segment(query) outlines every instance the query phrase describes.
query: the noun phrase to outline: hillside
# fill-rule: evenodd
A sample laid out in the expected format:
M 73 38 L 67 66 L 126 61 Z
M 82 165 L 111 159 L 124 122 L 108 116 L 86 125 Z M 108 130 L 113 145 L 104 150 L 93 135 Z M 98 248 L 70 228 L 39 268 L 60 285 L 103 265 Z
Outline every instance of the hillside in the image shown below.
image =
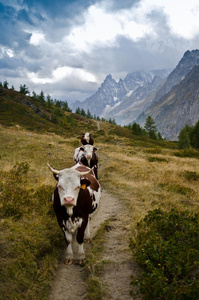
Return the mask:
M 0 87 L 0 123 L 4 126 L 14 126 L 21 127 L 28 130 L 46 133 L 54 133 L 62 135 L 69 136 L 79 133 L 79 130 L 87 131 L 90 127 L 93 131 L 97 129 L 97 124 L 88 119 L 86 119 L 78 115 L 65 111 L 59 107 L 57 107 L 54 105 L 48 105 L 48 103 L 44 101 L 40 101 L 31 97 L 26 96 L 16 91 Z
M 187 124 L 191 126 L 195 125 L 199 119 L 199 66 L 195 66 L 185 77 L 181 82 L 173 87 L 167 94 L 163 96 L 157 101 L 152 104 L 137 120 L 143 126 L 147 115 L 153 116 L 152 117 L 155 121 L 158 128 L 164 137 L 166 136 L 169 140 L 175 140 L 178 136 L 181 129 Z

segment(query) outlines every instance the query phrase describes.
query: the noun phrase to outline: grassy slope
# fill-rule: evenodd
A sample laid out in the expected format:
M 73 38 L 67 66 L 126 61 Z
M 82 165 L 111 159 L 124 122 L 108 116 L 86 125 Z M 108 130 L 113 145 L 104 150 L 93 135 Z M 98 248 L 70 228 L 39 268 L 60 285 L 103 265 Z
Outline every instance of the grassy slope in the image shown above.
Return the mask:
M 197 176 L 195 180 L 191 179 L 190 174 L 199 174 L 199 166 L 198 159 L 190 158 L 183 158 L 174 156 L 177 144 L 164 141 L 158 142 L 134 136 L 129 130 L 100 121 L 100 131 L 96 131 L 96 122 L 79 117 L 72 114 L 76 126 L 55 125 L 31 111 L 34 116 L 31 124 L 35 131 L 27 131 L 29 117 L 26 110 L 18 118 L 16 112 L 21 113 L 22 109 L 21 103 L 19 108 L 13 103 L 12 112 L 5 110 L 1 123 L 10 127 L 0 126 L 0 136 L 1 184 L 0 188 L 1 206 L 1 230 L 2 234 L 1 245 L 1 288 L 3 299 L 45 299 L 48 289 L 57 261 L 59 248 L 63 246 L 63 240 L 54 215 L 50 198 L 55 184 L 54 180 L 46 165 L 47 161 L 57 169 L 73 166 L 73 149 L 79 145 L 79 139 L 83 131 L 91 131 L 95 139 L 95 143 L 99 150 L 100 172 L 100 181 L 103 186 L 118 196 L 120 200 L 125 202 L 132 213 L 132 232 L 134 232 L 136 223 L 151 209 L 160 207 L 166 210 L 175 207 L 179 210 L 186 210 L 195 211 L 199 204 L 199 186 Z M 27 162 L 30 170 L 26 173 L 22 167 L 22 178 L 11 169 L 17 163 Z M 1 102 L 1 113 L 4 102 L 13 100 L 3 98 Z M 34 124 L 40 124 L 39 128 Z M 49 133 L 50 125 L 52 132 Z M 53 130 L 60 135 L 54 134 Z

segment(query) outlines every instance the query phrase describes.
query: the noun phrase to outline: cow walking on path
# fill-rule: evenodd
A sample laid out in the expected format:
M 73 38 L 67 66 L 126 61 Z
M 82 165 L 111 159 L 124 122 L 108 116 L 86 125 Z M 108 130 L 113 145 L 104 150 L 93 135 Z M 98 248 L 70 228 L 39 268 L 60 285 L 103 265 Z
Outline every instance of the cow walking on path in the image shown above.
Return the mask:
M 76 239 L 78 243 L 78 257 L 79 263 L 83 262 L 85 258 L 85 255 L 83 247 L 84 237 L 90 238 L 89 225 L 89 218 L 94 212 L 98 208 L 101 196 L 101 187 L 92 170 L 78 162 L 75 166 L 65 169 L 59 171 L 54 169 L 49 165 L 48 165 L 58 181 L 53 194 L 53 206 L 57 219 L 58 223 L 64 234 L 66 242 L 67 248 L 65 263 L 70 265 L 73 261 L 73 256 L 72 243 L 73 235 L 76 235 Z
M 88 133 L 83 134 L 82 138 L 81 139 L 82 146 L 79 147 L 75 149 L 74 155 L 73 158 L 75 162 L 76 163 L 80 162 L 84 165 L 89 167 L 93 169 L 96 179 L 98 179 L 98 158 L 96 153 L 97 149 L 97 148 L 93 146 L 94 141 L 90 133 L 86 132 Z

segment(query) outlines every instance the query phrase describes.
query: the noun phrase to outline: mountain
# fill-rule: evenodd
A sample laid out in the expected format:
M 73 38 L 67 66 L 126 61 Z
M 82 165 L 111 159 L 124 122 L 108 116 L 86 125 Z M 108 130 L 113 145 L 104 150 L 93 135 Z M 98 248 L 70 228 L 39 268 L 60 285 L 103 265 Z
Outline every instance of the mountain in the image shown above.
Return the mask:
M 199 100 L 197 95 L 198 91 L 198 70 L 197 66 L 199 65 L 199 50 L 195 50 L 191 51 L 186 51 L 184 55 L 174 70 L 169 75 L 164 83 L 157 91 L 150 105 L 140 114 L 136 120 L 136 122 L 143 126 L 148 115 L 152 116 L 156 123 L 158 129 L 164 137 L 174 140 L 177 139 L 179 132 L 186 124 L 193 125 L 199 120 Z
M 161 71 L 156 71 L 148 72 L 140 71 L 127 74 L 124 80 L 121 79 L 117 82 L 112 78 L 111 73 L 107 76 L 96 93 L 82 102 L 76 102 L 71 105 L 74 112 L 78 107 L 85 110 L 85 111 L 89 110 L 92 114 L 108 119 L 114 117 L 118 123 L 122 124 L 124 118 L 124 124 L 128 123 L 123 112 L 131 105 L 135 102 L 141 101 L 150 95 L 155 88 L 159 85 L 168 73 L 165 69 Z M 140 111 L 138 111 L 134 118 L 134 119 L 139 115 Z
M 161 97 L 158 101 L 153 103 L 147 110 L 147 114 L 142 114 L 137 120 L 138 123 L 143 125 L 143 122 L 148 114 L 155 120 L 157 128 L 161 132 L 162 136 L 166 137 L 170 140 L 176 140 L 182 128 L 187 124 L 191 126 L 195 125 L 199 119 L 199 65 L 192 67 L 192 69 L 178 85 L 173 86 L 169 92 L 165 95 Z

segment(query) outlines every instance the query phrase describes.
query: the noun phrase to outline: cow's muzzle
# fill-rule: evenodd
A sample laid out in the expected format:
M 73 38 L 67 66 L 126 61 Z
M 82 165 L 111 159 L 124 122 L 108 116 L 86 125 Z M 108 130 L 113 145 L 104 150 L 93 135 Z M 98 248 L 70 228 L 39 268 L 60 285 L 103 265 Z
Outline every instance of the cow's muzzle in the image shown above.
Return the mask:
M 73 205 L 74 207 L 75 203 L 75 199 L 72 197 L 65 197 L 63 203 L 64 201 L 64 205 Z

